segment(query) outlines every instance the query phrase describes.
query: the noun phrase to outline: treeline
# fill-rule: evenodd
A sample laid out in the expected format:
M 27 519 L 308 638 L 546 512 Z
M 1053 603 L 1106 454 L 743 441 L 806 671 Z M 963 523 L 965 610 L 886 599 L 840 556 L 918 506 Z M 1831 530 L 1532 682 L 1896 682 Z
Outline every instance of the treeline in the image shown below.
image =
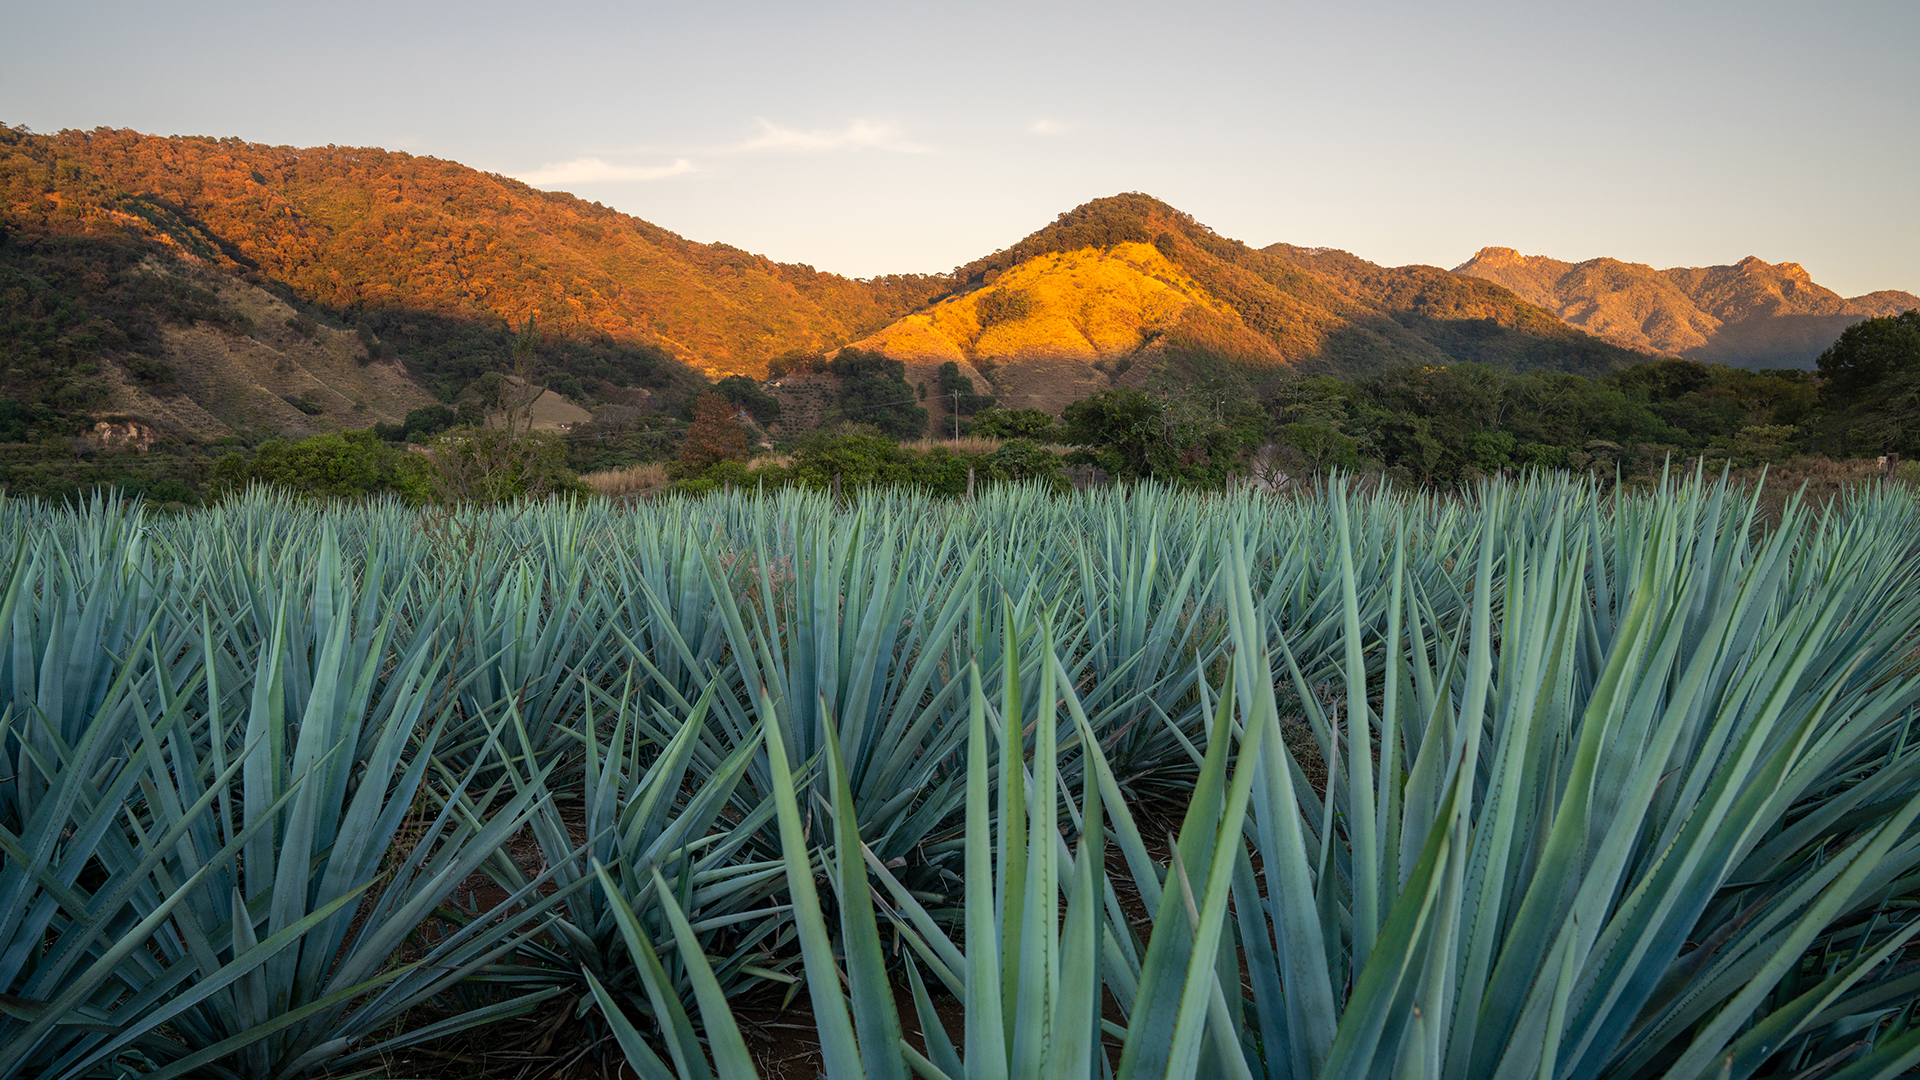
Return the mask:
M 393 492 L 418 503 L 582 490 L 577 475 L 650 462 L 668 463 L 678 489 L 801 486 L 820 490 L 902 485 L 954 496 L 986 482 L 1034 481 L 1061 486 L 1072 468 L 1088 479 L 1159 482 L 1199 489 L 1344 471 L 1380 473 L 1400 484 L 1454 486 L 1508 471 L 1551 468 L 1630 478 L 1652 476 L 1671 463 L 1744 468 L 1808 457 L 1841 458 L 1894 454 L 1920 460 L 1920 311 L 1858 323 L 1820 357 L 1817 371 L 1752 371 L 1670 357 L 1599 378 L 1549 372 L 1511 373 L 1476 364 L 1395 368 L 1357 379 L 1320 376 L 1278 378 L 1254 395 L 1206 385 L 1177 392 L 1114 388 L 1073 403 L 1057 418 L 1038 410 L 1000 408 L 954 369 L 939 373 L 939 391 L 973 410 L 960 432 L 990 440 L 985 449 L 902 447 L 926 433 L 927 413 L 897 360 L 849 349 L 830 361 L 790 359 L 840 378 L 829 426 L 792 440 L 773 440 L 764 427 L 779 415 L 780 403 L 754 380 L 730 376 L 683 411 L 651 412 L 632 407 L 603 409 L 593 423 L 563 434 L 511 436 L 517 399 L 497 371 L 476 380 L 454 405 L 429 405 L 373 430 L 244 448 L 236 438 L 180 455 L 103 452 L 82 461 L 62 445 L 41 445 L 0 465 L 0 485 L 13 492 L 67 497 L 94 485 L 120 486 L 160 501 L 190 503 L 259 482 L 330 497 Z M 0 424 L 25 422 L 0 407 Z
M 1509 373 L 1481 364 L 1399 367 L 1352 380 L 1332 376 L 1284 377 L 1252 396 L 1205 388 L 1173 393 L 1118 387 L 1072 403 L 1058 419 L 1037 410 L 980 409 L 963 430 L 1029 448 L 1052 446 L 1061 466 L 1088 466 L 1117 481 L 1150 479 L 1190 487 L 1220 487 L 1238 478 L 1272 482 L 1335 470 L 1380 472 L 1400 483 L 1453 486 L 1503 472 L 1536 469 L 1587 471 L 1609 478 L 1652 475 L 1672 463 L 1745 468 L 1810 456 L 1841 458 L 1893 453 L 1920 458 L 1920 312 L 1859 323 L 1820 357 L 1818 371 L 1754 371 L 1675 358 L 1643 363 L 1601 378 L 1549 372 Z M 873 482 L 874 470 L 850 464 L 862 451 L 886 463 L 888 480 L 945 492 L 954 488 L 957 465 L 926 451 L 921 457 L 884 441 L 838 443 L 833 458 L 844 483 Z M 809 464 L 807 475 L 748 469 L 745 441 L 729 453 L 678 461 L 681 484 L 823 482 L 824 470 Z M 821 443 L 810 460 L 828 460 Z
M 1280 384 L 1263 402 L 1277 462 L 1298 470 L 1381 468 L 1404 480 L 1423 483 L 1454 483 L 1507 469 L 1534 468 L 1637 472 L 1689 457 L 1719 458 L 1740 465 L 1777 461 L 1801 449 L 1818 405 L 1818 387 L 1810 372 L 1752 372 L 1677 358 L 1639 365 L 1600 380 L 1555 373 L 1506 374 L 1482 365 L 1393 369 L 1351 382 L 1323 376 Z

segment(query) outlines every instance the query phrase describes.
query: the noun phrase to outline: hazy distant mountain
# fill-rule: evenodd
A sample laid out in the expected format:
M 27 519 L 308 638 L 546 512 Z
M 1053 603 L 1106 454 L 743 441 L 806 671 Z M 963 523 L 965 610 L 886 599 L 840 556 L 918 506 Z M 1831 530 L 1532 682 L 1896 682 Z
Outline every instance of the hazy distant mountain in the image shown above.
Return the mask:
M 1178 377 L 1209 377 L 1225 366 L 1245 379 L 1284 369 L 1354 374 L 1396 364 L 1483 362 L 1512 370 L 1547 369 L 1599 374 L 1636 360 L 1634 354 L 1575 330 L 1502 287 L 1428 267 L 1383 268 L 1343 252 L 1278 245 L 1259 250 L 1220 235 L 1166 204 L 1145 195 L 1125 194 L 1088 202 L 1011 247 L 958 269 L 953 294 L 857 342 L 918 366 L 961 361 L 989 374 L 1004 405 L 1055 409 L 1108 385 L 1144 382 L 1158 371 Z
M 1487 247 L 1454 272 L 1499 283 L 1563 320 L 1617 345 L 1652 354 L 1682 356 L 1752 368 L 1807 367 L 1847 326 L 1868 317 L 1896 314 L 1920 306 L 1920 296 L 1890 289 L 1847 299 L 1813 281 L 1798 263 L 1769 264 L 1753 256 L 1732 265 L 1661 270 L 1604 257 L 1574 264 L 1542 256 L 1523 256 L 1511 248 Z

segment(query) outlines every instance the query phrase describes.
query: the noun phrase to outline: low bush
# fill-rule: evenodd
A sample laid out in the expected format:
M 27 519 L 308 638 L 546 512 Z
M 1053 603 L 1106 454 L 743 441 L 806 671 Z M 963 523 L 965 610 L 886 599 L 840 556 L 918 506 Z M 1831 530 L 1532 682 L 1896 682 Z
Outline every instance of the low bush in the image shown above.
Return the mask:
M 229 453 L 213 469 L 216 486 L 232 491 L 255 483 L 275 486 L 303 495 L 352 499 L 393 492 L 418 502 L 427 495 L 425 462 L 387 443 L 370 429 L 315 436 L 298 441 L 272 440 L 262 444 L 251 458 L 239 452 Z

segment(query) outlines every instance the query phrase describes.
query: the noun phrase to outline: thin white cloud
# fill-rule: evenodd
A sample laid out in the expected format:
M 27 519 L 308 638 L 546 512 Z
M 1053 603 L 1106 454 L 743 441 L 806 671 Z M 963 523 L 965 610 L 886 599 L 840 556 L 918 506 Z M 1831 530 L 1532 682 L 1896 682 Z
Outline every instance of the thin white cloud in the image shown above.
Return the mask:
M 840 129 L 798 129 L 784 127 L 759 117 L 760 135 L 740 143 L 718 148 L 715 152 L 733 154 L 802 154 L 849 150 L 881 150 L 900 153 L 929 153 L 931 148 L 904 140 L 897 126 L 856 119 Z
M 697 171 L 689 159 L 680 158 L 667 165 L 617 165 L 596 157 L 586 157 L 567 162 L 547 165 L 532 172 L 521 174 L 518 178 L 531 185 L 541 187 L 586 183 L 655 180 Z
M 1025 128 L 1029 133 L 1039 135 L 1050 135 L 1064 133 L 1067 129 L 1065 125 L 1046 118 L 1039 118 Z
M 761 155 L 800 155 L 869 150 L 914 154 L 933 153 L 930 147 L 907 141 L 896 125 L 857 119 L 837 129 L 801 129 L 782 126 L 758 117 L 759 134 L 740 142 L 702 147 L 633 147 L 617 150 L 588 151 L 590 155 L 559 163 L 550 163 L 517 177 L 539 188 L 609 182 L 649 181 L 701 171 L 695 159 Z M 668 165 L 622 165 L 606 160 L 638 155 L 661 156 L 675 152 L 690 155 L 676 158 Z

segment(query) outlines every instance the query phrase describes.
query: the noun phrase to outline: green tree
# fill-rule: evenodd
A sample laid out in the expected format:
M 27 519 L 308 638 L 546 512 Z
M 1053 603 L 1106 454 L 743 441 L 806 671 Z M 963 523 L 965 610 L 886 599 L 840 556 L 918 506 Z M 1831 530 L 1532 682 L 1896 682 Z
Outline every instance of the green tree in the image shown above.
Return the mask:
M 514 431 L 504 427 L 457 428 L 433 439 L 422 459 L 427 464 L 422 474 L 422 497 L 437 503 L 489 503 L 566 494 L 586 494 L 589 490 L 567 466 L 567 448 L 563 439 L 549 432 Z
M 905 364 L 877 353 L 846 347 L 827 366 L 828 372 L 841 380 L 835 400 L 841 417 L 850 422 L 867 424 L 896 439 L 912 439 L 924 436 L 929 415 L 928 410 L 918 404 L 914 388 L 905 381 Z
M 1008 441 L 985 458 L 986 475 L 980 479 L 1020 481 L 1039 481 L 1055 491 L 1064 491 L 1071 486 L 1063 470 L 1060 457 L 1031 440 L 1015 438 Z
M 1009 291 L 1001 288 L 993 288 L 980 296 L 975 306 L 978 318 L 983 328 L 1019 321 L 1030 315 L 1034 307 L 1032 296 L 1024 290 Z
M 947 361 L 938 370 L 939 395 L 959 416 L 973 416 L 995 406 L 994 396 L 975 393 L 973 381 L 961 372 L 956 361 Z
M 1266 422 L 1265 414 L 1251 406 L 1217 412 L 1161 399 L 1136 389 L 1123 387 L 1104 391 L 1070 404 L 1063 414 L 1066 441 L 1078 448 L 1068 460 L 1096 465 L 1117 478 L 1131 480 L 1154 478 L 1167 482 L 1216 487 L 1259 441 Z
M 1877 393 L 1887 380 L 1920 367 L 1920 309 L 1895 316 L 1867 319 L 1846 329 L 1835 343 L 1818 357 L 1816 363 L 1824 381 L 1820 391 L 1821 403 L 1831 409 L 1848 408 Z
M 755 421 L 764 426 L 781 416 L 782 406 L 777 398 L 765 392 L 757 381 L 742 375 L 732 375 L 721 380 L 714 386 L 714 392 L 748 413 Z
M 1757 425 L 1744 428 L 1731 439 L 1730 454 L 1735 466 L 1747 466 L 1776 463 L 1784 459 L 1787 455 L 1789 441 L 1796 431 L 1792 425 L 1779 425 L 1763 426 Z
M 818 430 L 805 437 L 795 446 L 788 471 L 794 483 L 816 490 L 830 490 L 837 480 L 842 492 L 857 488 L 912 484 L 916 478 L 917 453 L 870 428 L 854 428 L 834 431 Z
M 454 427 L 459 421 L 459 414 L 451 407 L 437 403 L 409 410 L 401 424 L 378 423 L 374 429 L 380 437 L 389 441 L 406 441 L 417 436 L 421 441 Z
M 1275 443 L 1296 453 L 1300 464 L 1315 474 L 1332 469 L 1354 470 L 1359 468 L 1362 462 L 1358 441 L 1324 424 L 1316 423 L 1292 423 L 1281 426 L 1275 434 Z
M 826 369 L 826 362 L 820 354 L 803 349 L 791 349 L 767 360 L 767 376 L 769 380 L 779 379 L 791 374 L 809 374 Z
M 1061 442 L 1064 436 L 1063 429 L 1052 415 L 1040 409 L 1026 409 L 1010 410 L 995 406 L 975 414 L 971 422 L 971 433 L 989 438 L 1029 440 L 1041 444 L 1053 444 Z
M 404 494 L 417 499 L 423 492 L 421 462 L 405 451 L 384 442 L 371 429 L 320 435 L 297 441 L 273 440 L 262 444 L 251 461 L 238 453 L 229 454 L 215 468 L 215 484 L 231 489 L 254 483 L 269 484 L 311 496 L 354 498 L 390 492 Z
M 1869 319 L 1848 328 L 1816 361 L 1824 381 L 1819 390 L 1819 404 L 1828 417 L 1822 426 L 1829 437 L 1822 444 L 1842 453 L 1898 453 L 1920 456 L 1920 310 L 1911 310 L 1898 316 Z

